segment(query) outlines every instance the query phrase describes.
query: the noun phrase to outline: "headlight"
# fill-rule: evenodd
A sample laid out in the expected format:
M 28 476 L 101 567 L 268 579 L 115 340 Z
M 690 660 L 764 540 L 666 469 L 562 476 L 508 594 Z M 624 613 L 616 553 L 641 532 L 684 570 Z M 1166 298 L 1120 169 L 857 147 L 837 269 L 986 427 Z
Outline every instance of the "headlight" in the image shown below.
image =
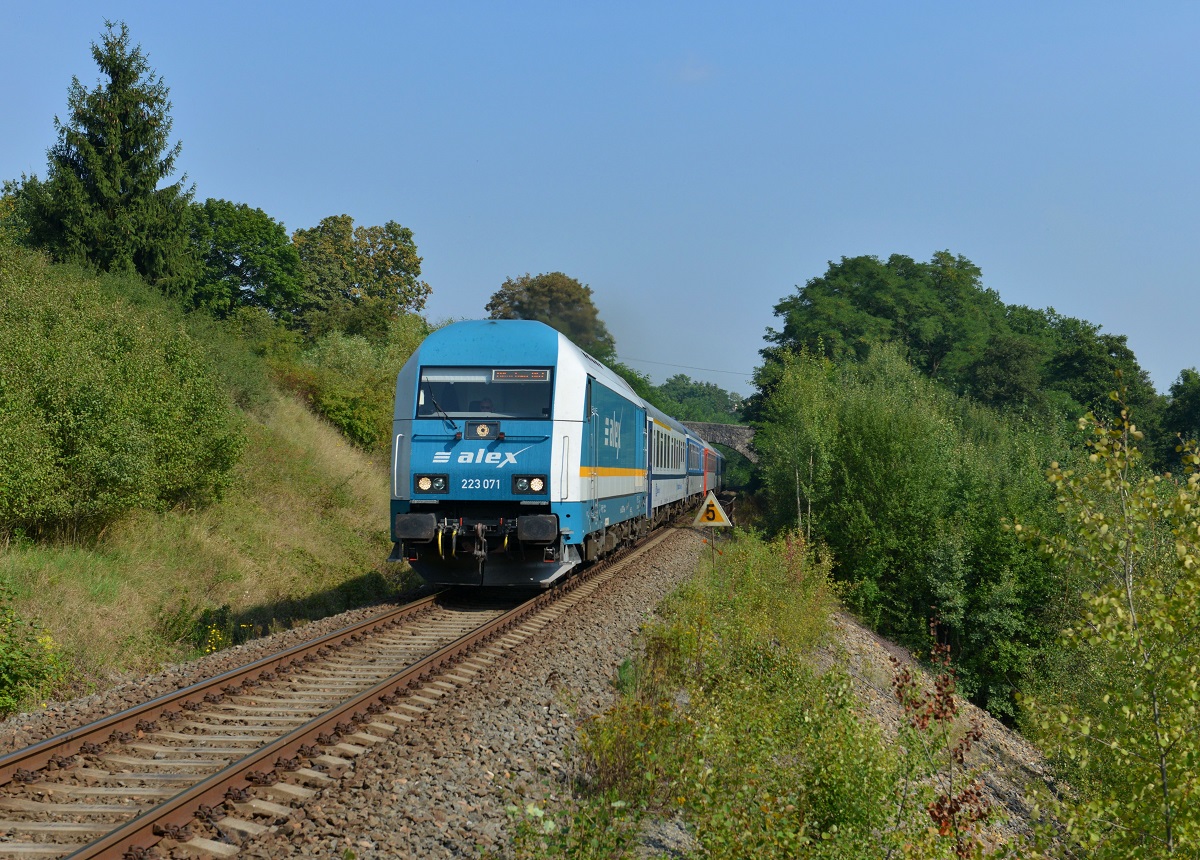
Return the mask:
M 449 484 L 447 475 L 427 475 L 414 475 L 414 488 L 416 492 L 423 493 L 436 493 L 443 494 L 447 492 Z
M 548 482 L 547 476 L 535 475 L 515 475 L 512 481 L 512 490 L 514 494 L 522 495 L 541 494 L 546 493 Z

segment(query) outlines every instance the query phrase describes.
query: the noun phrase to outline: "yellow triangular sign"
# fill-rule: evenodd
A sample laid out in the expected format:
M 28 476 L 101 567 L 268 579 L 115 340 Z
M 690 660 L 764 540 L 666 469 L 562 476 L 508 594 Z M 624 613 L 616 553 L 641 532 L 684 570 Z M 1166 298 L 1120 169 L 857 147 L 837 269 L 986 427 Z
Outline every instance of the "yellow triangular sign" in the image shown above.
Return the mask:
M 732 527 L 732 523 L 717 500 L 714 493 L 710 491 L 705 500 L 693 523 L 693 527 Z

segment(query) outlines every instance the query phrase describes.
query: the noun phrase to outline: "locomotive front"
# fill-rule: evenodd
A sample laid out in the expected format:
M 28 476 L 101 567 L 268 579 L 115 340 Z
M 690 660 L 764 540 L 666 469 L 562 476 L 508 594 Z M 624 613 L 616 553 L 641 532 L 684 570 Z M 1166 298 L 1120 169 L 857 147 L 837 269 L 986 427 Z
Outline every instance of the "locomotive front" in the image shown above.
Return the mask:
M 580 561 L 577 550 L 563 543 L 558 515 L 552 510 L 557 442 L 564 434 L 555 430 L 558 333 L 539 323 L 515 321 L 475 321 L 455 323 L 430 335 L 398 375 L 393 429 L 392 508 L 393 560 L 404 559 L 429 583 L 457 585 L 536 585 L 554 581 Z

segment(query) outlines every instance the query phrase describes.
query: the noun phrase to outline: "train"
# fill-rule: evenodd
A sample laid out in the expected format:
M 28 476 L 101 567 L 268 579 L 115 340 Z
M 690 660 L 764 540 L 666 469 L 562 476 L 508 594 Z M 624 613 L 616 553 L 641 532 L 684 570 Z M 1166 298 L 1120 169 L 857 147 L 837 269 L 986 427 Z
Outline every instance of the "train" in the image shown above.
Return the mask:
M 390 469 L 392 561 L 405 560 L 423 580 L 434 585 L 548 587 L 583 565 L 633 543 L 722 487 L 724 459 L 720 452 L 682 424 L 643 400 L 624 379 L 548 325 L 532 320 L 477 320 L 452 323 L 429 334 L 397 375 Z

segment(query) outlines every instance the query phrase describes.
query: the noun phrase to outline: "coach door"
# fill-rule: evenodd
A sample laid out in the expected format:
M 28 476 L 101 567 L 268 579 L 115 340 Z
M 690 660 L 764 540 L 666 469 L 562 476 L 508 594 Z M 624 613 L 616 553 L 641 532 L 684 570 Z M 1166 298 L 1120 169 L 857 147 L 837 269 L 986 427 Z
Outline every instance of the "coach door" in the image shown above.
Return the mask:
M 654 469 L 655 463 L 654 458 L 655 446 L 654 435 L 655 427 L 653 419 L 647 414 L 645 438 L 647 482 L 646 490 L 647 494 L 647 517 L 653 519 L 654 497 Z
M 585 402 L 588 427 L 588 464 L 587 479 L 588 497 L 590 501 L 590 517 L 592 521 L 591 529 L 596 527 L 598 515 L 598 490 L 599 428 L 599 414 L 594 404 L 593 397 L 593 378 L 589 376 L 587 380 L 586 398 Z

